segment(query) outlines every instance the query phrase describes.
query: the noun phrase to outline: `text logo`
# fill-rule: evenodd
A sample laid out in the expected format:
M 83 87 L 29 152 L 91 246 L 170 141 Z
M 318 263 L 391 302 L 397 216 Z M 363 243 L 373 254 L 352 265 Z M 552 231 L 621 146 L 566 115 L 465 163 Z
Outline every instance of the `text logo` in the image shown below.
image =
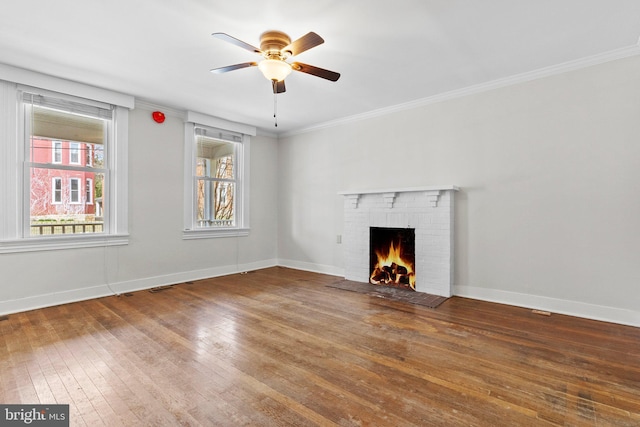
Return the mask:
M 69 427 L 69 405 L 40 405 L 18 404 L 4 405 L 0 404 L 0 426 L 26 426 L 49 427 Z

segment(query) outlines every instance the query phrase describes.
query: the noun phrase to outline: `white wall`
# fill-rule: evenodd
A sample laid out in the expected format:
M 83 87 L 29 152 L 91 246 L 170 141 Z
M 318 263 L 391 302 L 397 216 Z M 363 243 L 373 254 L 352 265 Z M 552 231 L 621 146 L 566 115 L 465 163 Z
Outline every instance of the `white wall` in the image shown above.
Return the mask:
M 283 138 L 253 137 L 251 143 L 251 232 L 248 237 L 182 241 L 182 119 L 171 112 L 162 126 L 150 120 L 150 109 L 136 108 L 130 116 L 129 188 L 130 240 L 129 246 L 7 254 L 0 255 L 0 314 L 120 292 L 279 264 L 340 275 L 343 271 L 343 252 L 335 237 L 343 233 L 343 201 L 338 191 L 393 187 L 455 184 L 463 189 L 456 195 L 455 292 L 461 295 L 640 326 L 640 294 L 636 289 L 640 279 L 640 197 L 636 188 L 640 178 L 640 57 L 635 57 L 379 117 Z
M 338 191 L 452 184 L 462 187 L 456 198 L 455 280 L 456 294 L 640 326 L 640 186 L 640 57 L 634 57 L 379 117 L 281 138 L 279 145 L 279 260 L 283 264 L 338 274 L 343 270 L 342 248 L 335 236 L 343 233 L 343 203 Z
M 275 265 L 277 246 L 277 142 L 275 138 L 256 136 L 251 138 L 250 236 L 195 240 L 182 240 L 183 213 L 183 152 L 184 124 L 179 112 L 168 112 L 166 122 L 160 125 L 151 120 L 151 111 L 142 106 L 130 112 L 129 135 L 129 214 L 130 242 L 128 246 L 6 254 L 0 255 L 0 314 L 110 294 L 112 289 L 119 292 L 176 283 L 183 281 Z

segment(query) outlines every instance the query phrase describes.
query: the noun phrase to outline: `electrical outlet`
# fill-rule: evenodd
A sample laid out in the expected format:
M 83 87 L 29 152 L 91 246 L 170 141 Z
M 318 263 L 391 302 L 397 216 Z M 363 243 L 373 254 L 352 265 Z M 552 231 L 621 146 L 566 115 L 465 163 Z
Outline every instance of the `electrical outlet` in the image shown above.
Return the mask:
M 337 235 L 336 242 L 336 243 L 341 244 L 342 242 L 342 235 Z

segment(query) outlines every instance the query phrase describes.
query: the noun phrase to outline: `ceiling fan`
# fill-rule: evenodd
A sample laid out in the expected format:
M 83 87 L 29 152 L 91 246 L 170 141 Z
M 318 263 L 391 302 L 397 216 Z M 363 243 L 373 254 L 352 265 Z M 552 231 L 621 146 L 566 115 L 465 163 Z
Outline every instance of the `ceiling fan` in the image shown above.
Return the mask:
M 314 32 L 309 33 L 292 42 L 288 35 L 280 31 L 265 31 L 260 38 L 260 49 L 225 33 L 218 32 L 211 35 L 216 38 L 233 44 L 249 51 L 262 55 L 264 59 L 259 62 L 248 62 L 212 69 L 211 73 L 223 73 L 248 67 L 257 66 L 266 78 L 271 81 L 274 94 L 285 92 L 285 86 L 284 79 L 290 74 L 292 70 L 302 72 L 336 82 L 341 77 L 339 73 L 299 62 L 286 62 L 289 58 L 324 43 L 324 39 Z

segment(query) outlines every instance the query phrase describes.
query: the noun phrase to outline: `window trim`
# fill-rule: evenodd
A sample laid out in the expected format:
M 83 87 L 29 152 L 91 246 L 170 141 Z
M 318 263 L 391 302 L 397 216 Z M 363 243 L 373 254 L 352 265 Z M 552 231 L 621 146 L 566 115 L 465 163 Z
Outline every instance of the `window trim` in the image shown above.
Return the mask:
M 134 97 L 82 84 L 0 64 L 0 136 L 9 143 L 0 144 L 0 253 L 10 253 L 79 248 L 128 245 L 128 133 L 129 109 L 135 106 Z M 24 127 L 22 115 L 19 111 L 19 97 L 22 91 L 36 92 L 62 99 L 75 100 L 89 105 L 102 104 L 113 104 L 112 130 L 114 135 L 109 158 L 110 199 L 104 217 L 108 215 L 109 221 L 105 221 L 105 229 L 103 233 L 30 237 L 29 223 L 24 218 L 29 216 L 28 197 L 23 196 L 25 184 L 29 178 L 29 168 L 25 166 Z
M 183 239 L 188 240 L 240 236 L 248 236 L 250 231 L 249 216 L 250 208 L 249 204 L 250 182 L 250 136 L 256 134 L 255 129 L 249 126 L 231 122 L 198 113 L 187 112 L 185 124 L 184 149 L 184 192 L 185 196 L 184 205 L 184 220 Z M 235 180 L 236 192 L 234 196 L 237 200 L 236 207 L 234 205 L 236 225 L 232 227 L 196 227 L 196 211 L 195 204 L 197 199 L 196 150 L 195 130 L 197 127 L 239 135 L 241 140 L 237 142 L 236 160 L 234 166 L 236 176 Z

